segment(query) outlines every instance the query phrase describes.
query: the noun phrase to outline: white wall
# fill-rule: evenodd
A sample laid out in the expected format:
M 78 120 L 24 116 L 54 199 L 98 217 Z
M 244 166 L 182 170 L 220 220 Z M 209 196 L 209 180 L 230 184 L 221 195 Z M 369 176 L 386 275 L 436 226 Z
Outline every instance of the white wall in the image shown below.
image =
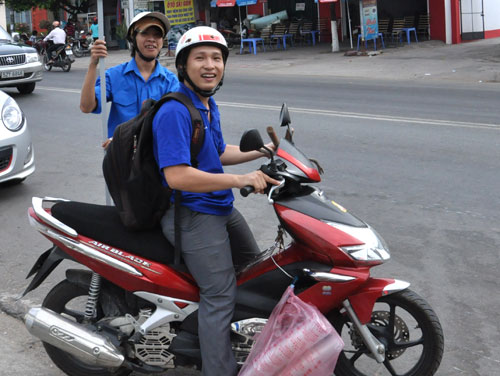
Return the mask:
M 500 0 L 484 0 L 484 10 L 485 18 L 484 16 L 485 28 L 486 31 L 491 30 L 500 30 Z
M 0 4 L 0 26 L 1 26 L 5 29 L 7 29 L 6 14 L 6 9 L 4 4 Z
M 445 29 L 446 39 L 445 43 L 448 44 L 452 44 L 452 27 L 451 6 L 451 0 L 444 0 L 445 20 Z

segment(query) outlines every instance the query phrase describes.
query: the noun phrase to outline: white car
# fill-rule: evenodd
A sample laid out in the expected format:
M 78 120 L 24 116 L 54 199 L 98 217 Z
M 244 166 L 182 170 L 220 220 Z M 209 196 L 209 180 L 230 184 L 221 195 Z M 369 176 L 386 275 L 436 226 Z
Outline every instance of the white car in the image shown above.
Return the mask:
M 43 69 L 37 52 L 35 48 L 14 41 L 8 32 L 0 26 L 0 87 L 16 87 L 21 94 L 30 94 L 35 88 L 36 82 L 41 81 L 43 77 Z
M 8 181 L 12 183 L 20 183 L 35 171 L 35 163 L 34 152 L 30 134 L 27 125 L 27 121 L 22 111 L 14 99 L 2 91 L 0 91 L 0 183 Z

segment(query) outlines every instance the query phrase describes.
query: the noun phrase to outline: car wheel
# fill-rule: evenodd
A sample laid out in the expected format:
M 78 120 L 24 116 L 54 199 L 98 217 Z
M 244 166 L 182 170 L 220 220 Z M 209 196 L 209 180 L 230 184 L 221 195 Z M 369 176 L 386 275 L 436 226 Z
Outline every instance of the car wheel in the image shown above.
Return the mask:
M 33 92 L 35 88 L 36 83 L 29 83 L 27 84 L 18 85 L 17 87 L 17 90 L 22 94 L 29 94 Z

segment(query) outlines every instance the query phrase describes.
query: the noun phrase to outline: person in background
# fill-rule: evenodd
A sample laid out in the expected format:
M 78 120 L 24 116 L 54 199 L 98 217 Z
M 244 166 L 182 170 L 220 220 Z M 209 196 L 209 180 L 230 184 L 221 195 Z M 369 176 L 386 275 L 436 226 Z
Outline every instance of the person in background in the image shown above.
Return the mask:
M 127 33 L 127 38 L 130 42 L 132 60 L 106 70 L 106 101 L 111 102 L 111 107 L 108 122 L 108 140 L 103 143 L 103 147 L 107 147 L 116 127 L 139 114 L 143 102 L 149 98 L 157 100 L 167 93 L 178 89 L 178 80 L 176 76 L 160 64 L 157 58 L 163 45 L 163 41 L 170 27 L 170 23 L 164 14 L 157 12 L 142 12 L 135 16 L 132 20 Z M 97 75 L 97 66 L 100 58 L 107 56 L 106 42 L 98 39 L 93 44 L 90 61 L 81 91 L 80 110 L 85 113 L 100 113 L 102 104 L 101 97 L 101 82 Z
M 27 44 L 25 43 L 29 42 L 29 38 L 27 34 L 23 32 L 24 33 L 21 33 L 20 37 L 23 42 L 23 43 Z
M 37 30 L 33 30 L 31 35 L 29 39 L 29 40 L 32 44 L 32 45 L 36 43 L 38 35 L 38 34 Z
M 75 36 L 75 27 L 73 21 L 70 19 L 69 19 L 64 29 L 65 33 L 66 31 L 67 36 L 74 38 Z
M 53 64 L 54 62 L 52 55 L 52 52 L 56 51 L 60 47 L 65 45 L 66 41 L 66 32 L 59 27 L 60 24 L 59 21 L 54 21 L 52 25 L 54 26 L 53 30 L 43 39 L 44 43 L 50 40 L 54 43 L 47 49 L 47 55 L 49 59 L 47 64 Z
M 94 42 L 98 39 L 99 35 L 98 25 L 98 21 L 97 18 L 94 18 L 93 22 L 90 27 L 89 30 L 90 31 Z

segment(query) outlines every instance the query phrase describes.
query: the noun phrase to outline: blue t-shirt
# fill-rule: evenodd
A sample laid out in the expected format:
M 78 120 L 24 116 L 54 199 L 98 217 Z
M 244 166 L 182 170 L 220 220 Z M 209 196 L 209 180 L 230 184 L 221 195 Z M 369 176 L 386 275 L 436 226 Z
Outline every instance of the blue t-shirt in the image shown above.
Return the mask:
M 191 165 L 191 155 L 190 151 L 192 132 L 192 122 L 188 109 L 182 104 L 174 100 L 165 103 L 156 114 L 153 123 L 154 154 L 163 179 L 164 185 L 168 186 L 164 177 L 163 168 L 178 165 Z M 208 119 L 208 110 L 201 102 L 195 93 L 181 83 L 178 91 L 188 96 L 192 101 L 194 105 L 200 112 L 205 127 L 205 140 L 197 157 L 198 169 L 210 173 L 224 173 L 220 157 L 225 150 L 226 145 L 223 138 L 220 123 L 220 115 L 216 104 L 213 98 L 209 98 L 210 116 L 210 123 Z M 195 211 L 207 214 L 218 215 L 227 215 L 232 212 L 234 197 L 231 189 L 204 193 L 182 192 L 181 204 Z
M 99 36 L 98 28 L 98 24 L 93 24 L 90 26 L 90 30 L 92 34 L 93 39 L 94 38 L 98 38 Z
M 155 69 L 147 81 L 142 78 L 134 58 L 130 61 L 110 68 L 106 70 L 106 91 L 107 101 L 112 103 L 108 120 L 108 137 L 112 137 L 114 130 L 118 125 L 127 121 L 139 114 L 143 102 L 149 98 L 157 100 L 167 93 L 178 89 L 179 82 L 176 76 L 157 61 Z M 99 77 L 96 82 L 95 87 L 95 94 L 97 101 L 97 108 L 92 112 L 97 114 L 101 112 L 101 82 Z

